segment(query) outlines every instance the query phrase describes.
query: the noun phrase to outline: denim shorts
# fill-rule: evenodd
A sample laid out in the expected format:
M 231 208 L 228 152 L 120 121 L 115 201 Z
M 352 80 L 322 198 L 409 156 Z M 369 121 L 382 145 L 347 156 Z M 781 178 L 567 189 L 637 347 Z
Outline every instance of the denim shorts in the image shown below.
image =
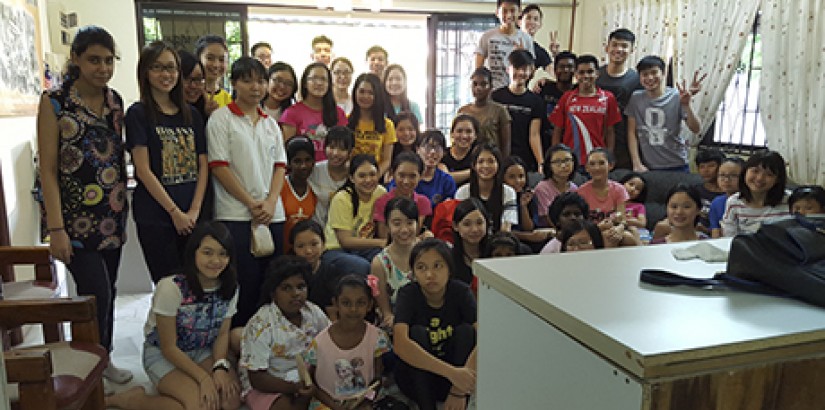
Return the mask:
M 157 386 L 160 380 L 177 368 L 164 357 L 160 348 L 148 343 L 144 343 L 142 360 L 145 371 L 152 383 Z M 211 348 L 204 348 L 184 352 L 192 361 L 198 365 L 212 355 Z

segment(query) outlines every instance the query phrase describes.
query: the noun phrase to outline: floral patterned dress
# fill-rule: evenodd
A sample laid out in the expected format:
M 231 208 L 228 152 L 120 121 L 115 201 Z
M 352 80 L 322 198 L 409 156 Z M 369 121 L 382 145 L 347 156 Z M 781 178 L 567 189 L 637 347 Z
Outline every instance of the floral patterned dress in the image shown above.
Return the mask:
M 104 88 L 105 101 L 103 115 L 99 116 L 82 101 L 73 82 L 68 82 L 61 88 L 45 92 L 51 102 L 56 116 L 59 133 L 58 164 L 58 180 L 65 228 L 73 247 L 90 250 L 107 250 L 120 248 L 125 240 L 125 228 L 127 215 L 126 190 L 126 174 L 124 158 L 124 145 L 121 135 L 123 120 L 122 98 L 117 92 L 109 88 Z

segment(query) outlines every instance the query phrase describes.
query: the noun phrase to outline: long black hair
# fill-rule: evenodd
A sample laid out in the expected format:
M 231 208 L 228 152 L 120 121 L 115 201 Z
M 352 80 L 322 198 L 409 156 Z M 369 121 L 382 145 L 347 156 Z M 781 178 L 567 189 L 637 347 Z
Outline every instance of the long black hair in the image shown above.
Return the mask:
M 492 154 L 497 162 L 497 170 L 490 195 L 485 202 L 491 218 L 492 227 L 494 232 L 499 231 L 501 226 L 501 218 L 504 210 L 503 197 L 503 164 L 502 155 L 499 149 L 494 145 L 490 143 L 482 143 L 474 148 L 471 152 L 471 167 L 469 184 L 471 197 L 476 198 L 480 198 L 480 187 L 478 174 L 476 170 L 476 163 L 481 153 L 488 152 Z
M 343 291 L 343 289 L 348 287 L 361 289 L 366 293 L 368 301 L 371 303 L 371 307 L 367 312 L 364 319 L 367 323 L 377 324 L 377 320 L 378 314 L 376 310 L 377 308 L 377 304 L 372 292 L 372 289 L 364 276 L 353 274 L 346 274 L 338 280 L 334 288 L 333 299 L 337 300 Z
M 196 254 L 204 238 L 211 237 L 223 247 L 229 258 L 227 266 L 218 276 L 221 286 L 218 292 L 222 299 L 229 300 L 234 296 L 238 286 L 234 255 L 234 243 L 231 234 L 224 224 L 215 220 L 197 225 L 187 242 L 184 252 L 183 271 L 187 283 L 197 299 L 203 299 L 204 291 L 198 278 L 199 272 L 196 265 Z
M 333 87 L 333 82 L 331 73 L 328 67 L 324 63 L 316 62 L 308 65 L 302 74 L 300 88 L 302 98 L 306 99 L 308 95 L 308 77 L 312 69 L 317 68 L 321 68 L 325 71 L 327 80 L 327 90 L 322 99 L 322 112 L 323 122 L 326 127 L 331 127 L 338 124 L 338 108 L 334 98 Z
M 90 47 L 94 45 L 99 45 L 107 49 L 117 58 L 114 40 L 111 34 L 102 27 L 90 25 L 80 28 L 77 32 L 72 42 L 70 49 L 71 56 L 79 57 Z M 64 77 L 64 84 L 69 85 L 79 78 L 80 74 L 80 68 L 72 62 L 70 57 L 66 65 Z
M 374 124 L 375 132 L 382 133 L 386 132 L 385 116 L 384 112 L 385 102 L 383 87 L 380 80 L 376 75 L 369 73 L 363 73 L 357 77 L 354 83 L 352 91 L 352 97 L 354 102 L 353 109 L 349 117 L 348 128 L 355 130 L 358 126 L 361 116 L 360 108 L 357 103 L 357 91 L 362 82 L 366 82 L 372 85 L 374 96 L 373 103 L 369 111 L 371 119 Z
M 385 99 L 385 116 L 395 121 L 396 115 L 395 109 L 392 103 L 390 94 L 386 86 L 390 74 L 393 70 L 397 70 L 402 75 L 404 83 L 404 89 L 400 95 L 401 103 L 399 111 L 411 111 L 411 104 L 407 94 L 407 75 L 403 67 L 398 64 L 390 64 L 385 69 L 383 75 L 382 84 L 384 89 Z
M 295 255 L 281 255 L 271 261 L 266 270 L 264 282 L 261 288 L 261 292 L 258 307 L 273 303 L 273 294 L 280 284 L 290 277 L 296 276 L 300 276 L 308 286 L 310 277 L 313 273 L 311 264 L 303 258 Z
M 280 102 L 279 106 L 282 112 L 295 103 L 295 96 L 297 89 L 297 85 L 298 81 L 295 72 L 291 65 L 282 61 L 279 61 L 274 63 L 269 67 L 267 81 L 270 81 L 274 74 L 280 71 L 286 71 L 290 76 L 293 82 L 292 91 L 290 97 Z M 263 106 L 267 98 L 269 98 L 269 87 L 267 87 L 267 94 L 261 101 L 261 106 Z
M 177 53 L 180 59 L 180 69 L 182 75 L 180 79 L 181 82 L 188 81 L 191 77 L 195 67 L 200 67 L 202 75 L 205 77 L 205 68 L 201 61 L 190 52 L 185 50 L 178 50 Z M 201 115 L 205 123 L 208 118 L 205 107 L 205 97 L 201 94 L 196 102 L 191 103 Z
M 471 197 L 460 202 L 453 211 L 453 243 L 452 254 L 455 262 L 462 261 L 466 253 L 464 248 L 463 241 L 455 227 L 470 213 L 477 210 L 481 213 L 486 223 L 485 235 L 479 244 L 479 250 L 483 253 L 490 235 L 491 217 L 484 205 L 480 200 L 475 197 Z
M 169 97 L 171 101 L 179 110 L 183 116 L 184 124 L 188 125 L 192 125 L 192 113 L 184 101 L 183 94 L 183 76 L 180 58 L 171 44 L 163 41 L 156 41 L 144 46 L 140 54 L 137 67 L 137 75 L 139 86 L 140 100 L 143 105 L 150 124 L 155 125 L 161 112 L 160 108 L 155 100 L 149 80 L 149 72 L 158 59 L 163 53 L 168 51 L 172 54 L 175 61 L 176 69 L 178 76 L 176 83 L 169 93 Z
M 358 168 L 365 163 L 369 163 L 378 170 L 378 165 L 373 155 L 369 154 L 356 154 L 350 161 L 348 172 L 348 177 L 344 184 L 335 192 L 344 191 L 349 193 L 352 201 L 353 211 L 352 217 L 357 217 L 360 201 L 352 179 Z

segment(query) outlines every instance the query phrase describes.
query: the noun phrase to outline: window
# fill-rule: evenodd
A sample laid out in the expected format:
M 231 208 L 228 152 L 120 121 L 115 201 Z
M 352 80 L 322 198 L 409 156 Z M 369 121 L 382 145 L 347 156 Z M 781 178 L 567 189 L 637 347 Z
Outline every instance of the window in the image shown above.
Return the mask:
M 451 14 L 434 14 L 430 20 L 430 51 L 429 71 L 434 79 L 434 87 L 428 91 L 434 104 L 429 124 L 434 124 L 434 128 L 442 130 L 449 141 L 449 130 L 451 122 L 460 106 L 473 100 L 468 80 L 475 67 L 475 52 L 481 35 L 486 31 L 499 25 L 496 18 Z
M 720 145 L 727 151 L 738 153 L 748 153 L 767 146 L 767 140 L 761 119 L 758 101 L 762 66 L 761 41 L 759 31 L 760 19 L 758 14 L 742 53 L 739 65 L 731 80 L 724 98 L 717 112 L 715 123 L 712 128 L 714 145 Z

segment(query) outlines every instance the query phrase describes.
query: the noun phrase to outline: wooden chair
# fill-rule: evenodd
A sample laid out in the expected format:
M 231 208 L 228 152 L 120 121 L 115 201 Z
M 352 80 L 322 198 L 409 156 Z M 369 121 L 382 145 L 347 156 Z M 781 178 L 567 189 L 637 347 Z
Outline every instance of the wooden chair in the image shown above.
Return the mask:
M 60 292 L 54 261 L 47 247 L 0 246 L 0 274 L 3 284 L 3 299 L 10 300 L 42 299 L 58 297 Z M 34 267 L 35 276 L 34 280 L 18 280 L 14 271 L 14 266 L 30 265 Z M 6 340 L 5 347 L 13 346 L 22 342 L 22 330 L 18 327 L 3 332 Z M 46 342 L 54 342 L 62 339 L 62 326 L 48 325 L 43 328 Z
M 104 396 L 102 374 L 108 362 L 108 352 L 100 345 L 94 297 L 86 297 L 7 301 L 0 301 L 0 328 L 6 329 L 27 324 L 60 325 L 65 322 L 71 322 L 71 341 L 48 343 L 42 345 L 8 350 L 3 352 L 5 361 L 9 386 L 4 386 L 12 403 L 12 408 L 45 410 L 62 409 L 104 409 Z

